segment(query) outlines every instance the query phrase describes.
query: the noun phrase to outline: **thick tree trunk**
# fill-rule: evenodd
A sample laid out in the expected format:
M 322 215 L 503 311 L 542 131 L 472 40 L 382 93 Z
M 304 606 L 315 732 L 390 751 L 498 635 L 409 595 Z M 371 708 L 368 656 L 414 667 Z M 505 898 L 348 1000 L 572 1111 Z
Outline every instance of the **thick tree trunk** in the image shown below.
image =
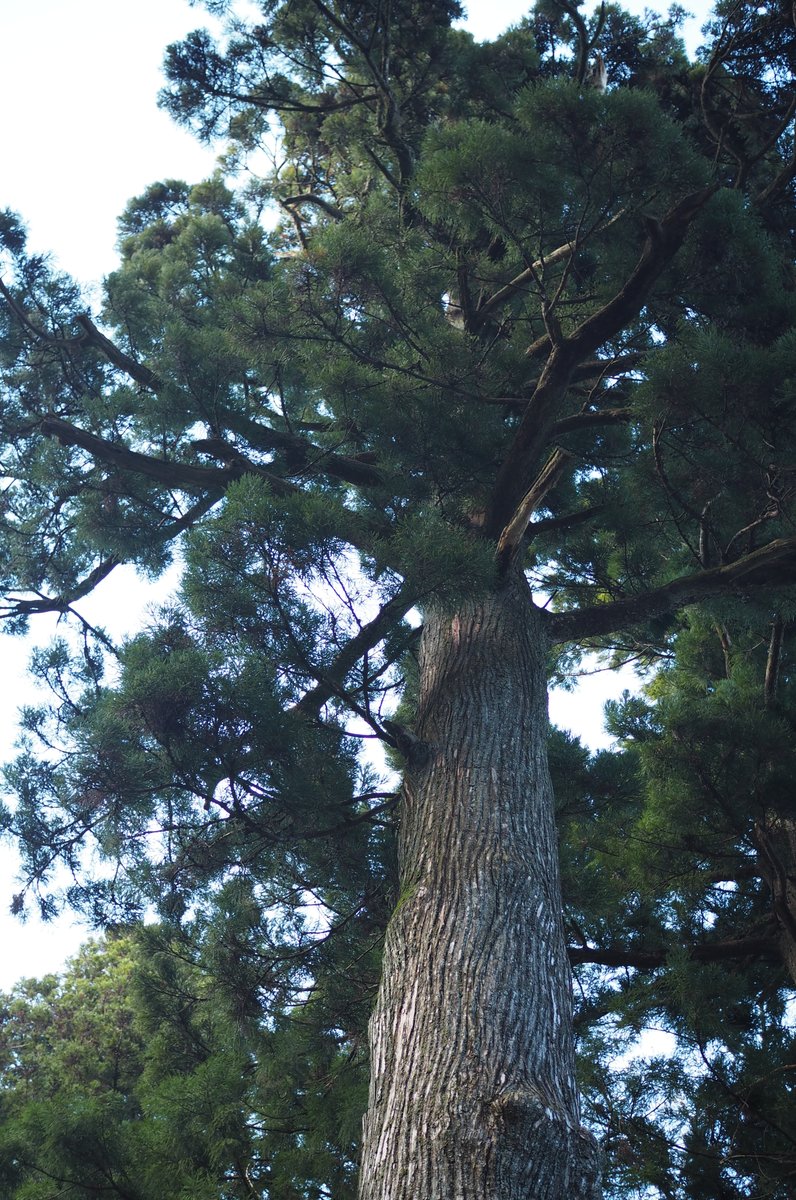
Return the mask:
M 387 935 L 381 988 L 371 1024 L 372 1081 L 364 1132 L 360 1200 L 576 1200 L 599 1197 L 597 1145 L 580 1126 L 573 1053 L 570 974 L 563 935 L 552 792 L 547 768 L 546 641 L 523 579 L 501 592 L 451 614 L 431 613 L 426 621 L 421 652 L 421 690 L 416 731 L 426 750 L 416 751 L 406 776 L 401 829 L 401 892 Z

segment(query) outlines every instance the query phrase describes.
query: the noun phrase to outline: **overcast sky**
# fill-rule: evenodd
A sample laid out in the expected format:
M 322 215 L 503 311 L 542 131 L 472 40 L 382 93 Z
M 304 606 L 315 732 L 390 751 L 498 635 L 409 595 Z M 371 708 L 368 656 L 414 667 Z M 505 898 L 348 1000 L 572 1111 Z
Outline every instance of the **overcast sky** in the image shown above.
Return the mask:
M 19 211 L 27 223 L 31 250 L 51 253 L 59 266 L 84 284 L 96 287 L 116 263 L 116 220 L 129 198 L 140 193 L 152 182 L 166 177 L 199 180 L 214 169 L 214 154 L 174 125 L 156 106 L 164 47 L 198 26 L 211 24 L 203 8 L 177 0 L 0 0 L 0 207 Z M 38 975 L 57 968 L 86 935 L 66 920 L 45 927 L 34 917 L 24 926 L 7 915 L 16 870 L 11 849 L 0 851 L 0 987 L 7 987 L 20 975 Z M 134 631 L 157 594 L 136 587 L 130 572 L 117 571 L 80 610 L 116 635 Z M 18 704 L 33 700 L 26 669 L 31 644 L 0 635 L 4 687 L 0 691 L 0 761 L 8 757 L 14 742 Z M 622 686 L 606 672 L 591 677 L 577 699 L 559 692 L 551 697 L 552 719 L 599 743 L 603 702 Z M 478 39 L 491 38 L 529 11 L 522 0 L 470 0 L 467 25 Z M 54 618 L 41 618 L 34 633 L 37 641 L 45 642 L 57 631 Z M 632 0 L 626 6 L 640 13 L 645 4 Z M 700 21 L 694 20 L 688 30 L 693 40 Z

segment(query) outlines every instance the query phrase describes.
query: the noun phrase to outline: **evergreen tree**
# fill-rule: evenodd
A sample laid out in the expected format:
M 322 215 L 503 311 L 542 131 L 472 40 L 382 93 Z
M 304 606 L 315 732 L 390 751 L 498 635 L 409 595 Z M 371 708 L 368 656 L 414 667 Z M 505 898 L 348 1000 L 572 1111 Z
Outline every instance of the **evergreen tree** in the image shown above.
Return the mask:
M 594 1197 L 600 1193 L 598 1149 L 579 1118 L 568 961 L 660 968 L 675 942 L 693 960 L 695 888 L 675 921 L 642 891 L 638 905 L 609 880 L 585 817 L 563 851 L 568 897 L 587 935 L 566 944 L 547 744 L 547 677 L 583 646 L 615 647 L 650 660 L 681 652 L 680 627 L 698 619 L 731 626 L 723 606 L 780 631 L 793 615 L 794 360 L 792 14 L 782 5 L 723 4 L 700 63 L 689 65 L 669 20 L 641 23 L 611 6 L 589 23 L 574 5 L 544 6 L 516 29 L 483 46 L 452 26 L 456 0 L 261 0 L 259 24 L 236 18 L 231 4 L 207 4 L 230 21 L 224 46 L 200 31 L 168 50 L 165 107 L 204 138 L 227 138 L 226 168 L 242 181 L 160 182 L 128 206 L 120 222 L 120 263 L 95 321 L 75 285 L 26 252 L 20 221 L 6 214 L 2 328 L 4 461 L 3 574 L 6 619 L 17 629 L 39 611 L 67 612 L 123 561 L 157 574 L 179 545 L 184 568 L 179 596 L 152 626 L 121 648 L 84 623 L 82 648 L 57 643 L 35 664 L 59 697 L 52 709 L 27 712 L 28 746 L 7 773 L 17 800 L 5 819 L 27 851 L 28 880 L 47 909 L 52 864 L 66 861 L 78 880 L 67 896 L 98 921 L 130 920 L 150 904 L 197 935 L 237 997 L 241 1017 L 274 1032 L 274 1064 L 312 1060 L 327 1039 L 359 1063 L 370 1009 L 370 1090 L 361 1154 L 360 1197 Z M 760 871 L 750 910 L 765 906 L 773 933 L 755 943 L 735 929 L 737 957 L 794 967 L 789 818 L 773 795 L 763 801 L 760 834 L 731 857 Z M 309 1135 L 292 1122 L 297 1195 L 333 1193 L 346 1156 L 299 1073 L 281 1111 L 303 1108 L 330 1150 L 325 1184 L 302 1159 Z M 692 1126 L 691 1195 L 713 1186 L 704 1126 Z M 363 739 L 379 739 L 404 777 L 397 793 L 359 753 Z M 586 800 L 594 827 L 616 837 L 621 814 L 600 790 Z M 649 826 L 679 819 L 666 787 L 651 786 Z M 597 48 L 610 71 L 608 92 L 589 86 Z M 726 729 L 752 738 L 774 718 L 766 714 Z M 92 877 L 83 852 L 89 834 L 102 866 Z M 676 1194 L 663 1166 L 651 1180 L 663 1194 Z M 706 941 L 731 942 L 718 919 Z
M 351 1154 L 339 1153 L 334 1163 L 313 1161 L 312 1148 L 319 1140 L 310 1136 L 304 1163 L 296 1158 L 290 1137 L 271 1130 L 261 1116 L 270 1096 L 266 1081 L 268 1038 L 247 1036 L 207 971 L 200 972 L 185 940 L 150 926 L 144 932 L 116 932 L 103 941 L 88 943 L 59 977 L 23 981 L 0 1000 L 0 1194 L 8 1200 L 88 1199 L 99 1194 L 130 1200 L 193 1197 L 307 1196 L 323 1194 L 306 1184 L 315 1169 L 334 1184 L 336 1196 L 351 1195 L 345 1186 L 352 1172 Z M 299 1165 L 303 1187 L 298 1191 L 292 1181 Z M 334 1062 L 326 1059 L 326 1071 L 334 1073 Z
M 92 942 L 83 948 L 61 980 L 53 974 L 39 981 L 25 979 L 0 998 L 0 1188 L 2 1196 L 96 1195 L 98 1190 L 125 1194 L 125 1175 L 121 1149 L 129 1123 L 139 1112 L 132 1090 L 140 1069 L 142 1046 L 128 998 L 131 963 L 129 948 L 123 939 L 115 939 L 103 948 Z
M 555 746 L 552 760 L 563 838 L 563 881 L 571 960 L 577 967 L 579 1001 L 576 1014 L 587 1111 L 609 1152 L 611 1195 L 634 1195 L 643 1183 L 662 1196 L 735 1200 L 751 1195 L 787 1198 L 794 1185 L 792 975 L 787 893 L 793 841 L 793 734 L 792 639 L 785 623 L 747 603 L 733 606 L 725 602 L 684 613 L 667 662 L 645 687 L 645 695 L 610 705 L 610 728 L 622 741 L 624 752 L 589 757 L 569 741 Z M 668 1033 L 666 1048 L 649 1057 L 648 1028 Z M 635 1050 L 620 1070 L 616 1060 Z

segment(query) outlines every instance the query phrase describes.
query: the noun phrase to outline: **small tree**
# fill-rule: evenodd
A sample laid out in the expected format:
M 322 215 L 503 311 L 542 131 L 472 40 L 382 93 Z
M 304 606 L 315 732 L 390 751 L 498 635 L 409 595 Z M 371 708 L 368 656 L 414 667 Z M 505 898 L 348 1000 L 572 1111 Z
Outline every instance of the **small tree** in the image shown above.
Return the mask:
M 396 0 L 390 5 L 268 0 L 257 25 L 234 19 L 222 49 L 200 30 L 168 50 L 166 108 L 205 138 L 225 134 L 245 185 L 161 183 L 128 206 L 120 225 L 121 266 L 107 281 L 102 332 L 71 284 L 25 253 L 20 224 L 6 217 L 4 367 L 6 616 L 18 627 L 35 611 L 65 611 L 125 560 L 158 573 L 179 539 L 186 564 L 180 597 L 159 622 L 121 649 L 118 684 L 103 683 L 94 629 L 76 663 L 78 694 L 63 686 L 70 654 L 57 645 L 37 665 L 63 692 L 55 714 L 28 713 L 28 730 L 68 747 L 62 760 L 23 754 L 11 772 L 19 803 L 9 822 L 28 847 L 30 878 L 43 885 L 53 858 L 67 859 L 83 880 L 69 895 L 101 919 L 155 897 L 173 920 L 195 906 L 228 914 L 228 968 L 275 1019 L 309 992 L 324 999 L 326 1027 L 357 1055 L 375 976 L 374 951 L 386 923 L 379 989 L 370 1023 L 371 1086 L 361 1159 L 361 1199 L 597 1196 L 598 1152 L 580 1120 L 553 797 L 547 763 L 546 687 L 558 647 L 620 645 L 649 658 L 667 649 L 685 606 L 758 596 L 767 618 L 789 616 L 796 550 L 789 523 L 793 452 L 792 104 L 787 89 L 796 38 L 785 9 L 740 4 L 721 10 L 701 65 L 691 66 L 666 21 L 644 26 L 611 7 L 589 25 L 573 5 L 544 10 L 492 43 L 480 45 L 450 24 L 461 12 L 454 0 Z M 377 737 L 404 767 L 400 794 L 391 794 L 357 755 L 360 738 Z M 90 881 L 79 862 L 87 831 L 117 869 Z M 613 84 L 605 95 L 589 85 L 589 59 L 598 42 Z M 787 958 L 793 920 L 787 900 L 772 907 Z M 245 174 L 254 153 L 272 155 L 271 171 Z M 283 221 L 269 233 L 262 216 L 276 204 Z

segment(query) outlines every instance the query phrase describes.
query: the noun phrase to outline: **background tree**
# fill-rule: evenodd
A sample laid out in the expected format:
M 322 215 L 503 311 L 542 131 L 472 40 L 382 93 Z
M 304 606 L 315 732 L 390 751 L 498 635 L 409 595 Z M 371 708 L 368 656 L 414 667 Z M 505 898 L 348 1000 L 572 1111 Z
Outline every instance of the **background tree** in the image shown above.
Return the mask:
M 25 979 L 1 999 L 0 1033 L 2 1134 L 0 1138 L 0 1169 L 3 1195 L 50 1196 L 72 1187 L 72 1194 L 92 1195 L 99 1191 L 128 1195 L 123 1150 L 125 1134 L 140 1112 L 132 1091 L 141 1068 L 142 1048 L 128 993 L 131 969 L 129 946 L 123 939 L 115 939 L 102 948 L 92 942 L 83 948 L 61 980 L 52 974 L 39 981 Z
M 623 754 L 602 754 L 590 763 L 581 748 L 567 743 L 554 753 L 554 779 L 566 776 L 558 790 L 563 835 L 565 905 L 579 990 L 577 1025 L 584 1040 L 582 1059 L 587 1107 L 612 1149 L 612 1195 L 634 1194 L 641 1184 L 653 1185 L 664 1196 L 788 1196 L 794 1183 L 792 975 L 789 965 L 789 919 L 779 920 L 791 846 L 793 724 L 789 637 L 778 622 L 761 636 L 749 627 L 750 608 L 723 604 L 720 610 L 690 612 L 672 644 L 671 658 L 640 696 L 610 706 L 610 729 L 623 740 Z M 670 1035 L 664 1046 L 615 1068 L 616 1060 L 640 1044 L 638 1034 L 651 1026 Z M 776 696 L 770 691 L 773 649 L 780 667 Z
M 689 66 L 666 21 L 644 26 L 611 8 L 589 25 L 574 6 L 543 12 L 490 45 L 451 28 L 458 5 L 401 0 L 389 6 L 292 0 L 261 4 L 262 23 L 231 19 L 224 47 L 199 31 L 168 51 L 166 107 L 205 138 L 224 134 L 243 184 L 161 182 L 128 206 L 120 225 L 121 268 L 108 279 L 101 328 L 84 310 L 76 287 L 27 254 L 19 221 L 6 216 L 3 353 L 5 615 L 18 628 L 38 610 L 66 612 L 123 560 L 160 572 L 178 539 L 185 567 L 180 594 L 152 627 L 120 649 L 84 623 L 82 649 L 56 644 L 36 662 L 59 702 L 25 718 L 31 742 L 8 773 L 18 801 L 5 820 L 25 844 L 30 885 L 44 896 L 53 863 L 66 861 L 79 881 L 67 896 L 99 921 L 135 918 L 153 900 L 170 921 L 212 926 L 242 998 L 295 1040 L 297 1003 L 310 997 L 314 1048 L 323 1034 L 357 1058 L 385 951 L 370 1029 L 370 1096 L 362 1156 L 360 1196 L 594 1196 L 599 1191 L 596 1148 L 579 1121 L 567 958 L 594 963 L 621 943 L 634 955 L 650 908 L 652 960 L 608 963 L 657 968 L 694 921 L 664 921 L 666 903 L 649 883 L 638 907 L 610 886 L 595 841 L 565 849 L 565 867 L 603 880 L 574 945 L 566 946 L 547 749 L 546 686 L 555 646 L 612 645 L 651 660 L 675 652 L 684 607 L 738 603 L 776 625 L 789 620 L 796 566 L 790 482 L 793 463 L 793 21 L 784 8 L 737 5 L 720 10 L 702 65 Z M 786 882 L 768 903 L 777 934 L 736 952 L 790 963 L 792 895 Z M 358 754 L 363 738 L 379 738 L 405 767 L 399 795 Z M 584 82 L 596 36 L 618 86 L 603 96 Z M 82 852 L 90 833 L 105 864 L 93 877 Z M 780 816 L 764 877 L 783 861 Z M 284 220 L 270 232 L 262 214 L 276 203 Z M 589 981 L 600 1016 L 605 988 Z M 664 1164 L 652 1181 L 672 1192 Z M 117 660 L 104 678 L 101 651 Z
M 362 1113 L 357 1105 L 353 1123 L 337 1079 L 351 1076 L 336 1043 L 315 1044 L 307 1055 L 300 1031 L 273 1055 L 270 1043 L 280 1036 L 235 1012 L 232 987 L 214 977 L 211 962 L 199 969 L 195 948 L 169 931 L 148 927 L 145 932 L 116 934 L 85 946 L 59 977 L 23 981 L 2 998 L 0 1108 L 3 1117 L 0 1144 L 2 1195 L 15 1200 L 107 1196 L 139 1200 L 158 1197 L 298 1197 L 351 1194 L 354 1162 L 350 1144 Z M 266 1116 L 288 1086 L 302 1091 L 305 1117 L 303 1126 L 278 1128 Z

